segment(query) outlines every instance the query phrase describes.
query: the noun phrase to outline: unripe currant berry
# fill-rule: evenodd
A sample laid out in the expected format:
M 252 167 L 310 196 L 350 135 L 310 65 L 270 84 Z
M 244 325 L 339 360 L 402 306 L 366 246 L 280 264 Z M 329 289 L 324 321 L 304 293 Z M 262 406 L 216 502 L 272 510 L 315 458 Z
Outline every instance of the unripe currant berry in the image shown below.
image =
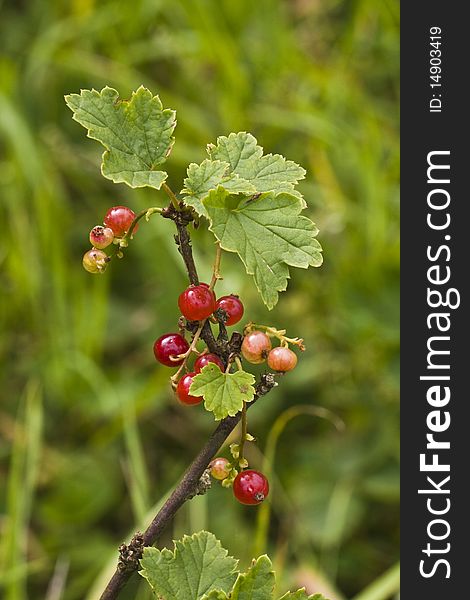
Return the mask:
M 94 247 L 99 249 L 103 249 L 110 245 L 113 242 L 114 236 L 113 230 L 111 228 L 98 225 L 93 228 L 90 232 L 89 237 L 91 243 Z
M 271 350 L 268 356 L 267 361 L 269 367 L 274 370 L 280 372 L 285 372 L 290 371 L 294 369 L 297 363 L 297 356 L 293 351 L 286 347 L 279 346 Z
M 175 357 L 179 355 L 184 354 L 189 350 L 189 344 L 179 333 L 169 333 L 164 335 L 163 335 L 155 341 L 153 349 L 156 360 L 162 364 L 172 367 L 180 366 L 184 362 L 183 358 L 176 360 L 171 360 L 171 357 Z
M 241 350 L 243 357 L 249 362 L 253 364 L 259 364 L 265 361 L 272 347 L 270 339 L 266 334 L 260 331 L 253 331 L 245 336 L 242 343 Z
M 210 464 L 211 470 L 210 472 L 212 477 L 218 480 L 222 480 L 227 478 L 230 473 L 231 467 L 230 463 L 228 459 L 223 457 L 218 457 L 213 459 Z
M 269 484 L 267 478 L 260 472 L 253 470 L 246 470 L 239 473 L 234 480 L 233 485 L 233 492 L 236 499 L 243 504 L 250 505 L 256 505 L 261 503 L 267 496 L 269 492 Z
M 230 326 L 238 323 L 241 319 L 244 313 L 244 307 L 238 296 L 234 295 L 227 295 L 229 296 L 224 296 L 218 299 L 216 303 L 216 309 L 221 309 L 226 312 L 227 316 L 227 320 L 225 321 L 225 325 Z
M 225 370 L 224 364 L 220 358 L 216 355 L 211 353 L 207 353 L 202 355 L 198 357 L 194 364 L 194 372 L 199 373 L 208 363 L 213 363 L 219 366 L 220 370 L 223 371 Z
M 103 273 L 105 270 L 110 259 L 109 258 L 106 253 L 99 249 L 93 248 L 91 250 L 87 251 L 83 257 L 82 262 L 83 266 L 88 272 L 93 273 Z
M 104 218 L 104 222 L 105 226 L 111 228 L 115 237 L 121 238 L 127 233 L 136 215 L 130 208 L 123 206 L 115 206 L 108 210 Z M 137 231 L 138 227 L 137 223 L 133 230 L 133 234 Z
M 215 297 L 213 293 L 209 288 L 202 284 L 196 286 L 194 285 L 189 286 L 185 291 L 181 293 L 178 299 L 178 305 L 181 312 L 186 319 L 190 321 L 198 321 L 203 320 L 210 316 L 215 311 Z
M 179 381 L 176 388 L 176 394 L 178 398 L 183 404 L 190 405 L 194 405 L 198 404 L 202 402 L 203 398 L 202 396 L 198 397 L 190 395 L 189 390 L 193 380 L 193 377 L 197 374 L 193 372 L 184 375 Z

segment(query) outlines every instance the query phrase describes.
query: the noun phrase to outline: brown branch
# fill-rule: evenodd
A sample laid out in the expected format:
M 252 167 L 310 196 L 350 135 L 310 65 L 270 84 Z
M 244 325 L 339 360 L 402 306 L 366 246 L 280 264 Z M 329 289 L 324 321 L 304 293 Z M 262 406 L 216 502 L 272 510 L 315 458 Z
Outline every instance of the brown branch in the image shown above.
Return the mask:
M 212 459 L 239 421 L 241 417 L 241 412 L 233 417 L 228 417 L 222 420 L 209 439 L 193 461 L 171 495 L 143 534 L 136 534 L 130 544 L 121 546 L 121 555 L 118 567 L 101 595 L 100 600 L 115 600 L 121 591 L 138 567 L 139 549 L 141 554 L 144 547 L 153 545 L 159 536 L 179 509 L 194 493 L 204 472 Z M 262 376 L 256 387 L 256 394 L 254 400 L 247 405 L 247 409 L 254 404 L 257 399 L 266 394 L 276 385 L 273 374 L 268 373 Z M 131 559 L 127 561 L 122 559 L 130 553 Z
M 202 477 L 213 457 L 240 420 L 243 412 L 234 416 L 223 419 L 191 464 L 170 496 L 144 533 L 137 532 L 129 544 L 122 544 L 119 549 L 120 553 L 117 568 L 101 596 L 99 600 L 115 600 L 124 586 L 139 566 L 139 560 L 145 547 L 153 545 L 180 507 L 197 493 L 203 493 L 205 486 Z M 186 267 L 190 283 L 196 285 L 200 282 L 194 260 L 188 226 L 193 219 L 193 214 L 182 205 L 178 205 L 177 200 L 173 193 L 172 204 L 162 211 L 162 217 L 174 220 L 177 231 L 175 240 Z M 208 319 L 200 332 L 200 337 L 204 340 L 210 351 L 217 354 L 228 364 L 230 358 L 239 355 L 243 336 L 236 331 L 228 341 L 223 319 L 219 320 L 220 334 L 216 340 Z M 266 394 L 276 385 L 274 374 L 263 374 L 257 385 L 254 400 L 246 408 L 252 406 L 258 398 Z M 199 322 L 190 322 L 186 324 L 186 328 L 195 335 L 199 328 Z M 220 246 L 215 264 L 220 264 Z M 211 281 L 212 287 L 215 281 Z
M 162 217 L 170 219 L 174 221 L 176 226 L 177 232 L 175 239 L 176 244 L 185 264 L 189 280 L 191 284 L 196 285 L 199 283 L 199 279 L 193 256 L 190 236 L 188 230 L 188 225 L 193 219 L 192 213 L 184 210 L 178 211 L 171 205 L 162 211 Z M 224 358 L 226 351 L 217 343 L 210 325 L 207 321 L 201 332 L 200 337 L 203 339 L 211 353 L 215 353 Z M 185 327 L 194 334 L 197 331 L 199 322 L 190 323 Z

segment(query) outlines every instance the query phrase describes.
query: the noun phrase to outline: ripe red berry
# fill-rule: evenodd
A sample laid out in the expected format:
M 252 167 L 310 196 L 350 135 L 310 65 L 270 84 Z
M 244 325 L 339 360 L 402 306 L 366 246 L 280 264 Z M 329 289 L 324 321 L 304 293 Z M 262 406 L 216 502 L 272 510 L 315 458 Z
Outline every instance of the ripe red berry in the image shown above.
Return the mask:
M 228 459 L 223 457 L 218 457 L 213 459 L 210 464 L 211 470 L 210 472 L 213 477 L 218 480 L 222 480 L 228 477 L 230 473 L 230 463 Z
M 253 364 L 259 364 L 265 361 L 266 358 L 272 347 L 270 339 L 266 334 L 260 331 L 253 331 L 244 337 L 241 348 L 242 356 L 249 362 Z
M 224 296 L 218 299 L 216 303 L 216 309 L 220 309 L 224 310 L 227 314 L 227 319 L 225 323 L 228 326 L 234 325 L 240 321 L 244 313 L 244 307 L 238 296 L 234 295 L 227 295 L 229 296 Z
M 237 500 L 243 504 L 250 505 L 256 505 L 261 503 L 267 496 L 269 492 L 269 484 L 267 478 L 260 472 L 253 470 L 246 470 L 239 473 L 236 477 L 233 483 L 233 492 Z
M 181 293 L 178 299 L 178 305 L 183 316 L 190 321 L 199 321 L 207 318 L 215 311 L 215 297 L 209 288 L 202 284 L 196 285 L 198 286 L 190 285 L 185 291 Z
M 93 248 L 91 250 L 87 251 L 83 257 L 82 262 L 83 266 L 88 272 L 93 273 L 103 273 L 105 270 L 110 259 L 109 258 L 106 253 L 99 249 Z
M 107 247 L 113 242 L 114 236 L 113 230 L 111 228 L 98 225 L 94 227 L 91 231 L 89 235 L 90 242 L 95 248 L 102 249 Z
M 197 374 L 193 372 L 184 375 L 179 381 L 176 388 L 176 393 L 178 398 L 183 404 L 190 405 L 194 405 L 199 404 L 203 400 L 202 396 L 198 397 L 190 395 L 189 390 L 193 380 L 193 377 Z
M 269 367 L 274 370 L 280 372 L 285 372 L 290 371 L 294 369 L 297 363 L 297 356 L 293 351 L 286 347 L 279 346 L 271 350 L 268 356 L 267 361 Z
M 183 363 L 184 359 L 176 360 L 171 360 L 171 357 L 186 353 L 190 347 L 188 343 L 179 333 L 169 333 L 162 336 L 155 341 L 153 349 L 156 360 L 161 363 L 167 366 L 173 367 L 179 366 Z
M 202 355 L 198 357 L 194 364 L 194 372 L 199 373 L 208 363 L 213 363 L 219 366 L 220 370 L 223 371 L 225 370 L 224 364 L 220 358 L 216 355 L 211 353 L 207 353 Z
M 116 206 L 109 209 L 104 218 L 104 222 L 105 226 L 111 228 L 115 237 L 123 237 L 127 232 L 136 215 L 130 208 L 123 206 Z M 133 234 L 137 231 L 138 227 L 137 223 L 133 230 Z

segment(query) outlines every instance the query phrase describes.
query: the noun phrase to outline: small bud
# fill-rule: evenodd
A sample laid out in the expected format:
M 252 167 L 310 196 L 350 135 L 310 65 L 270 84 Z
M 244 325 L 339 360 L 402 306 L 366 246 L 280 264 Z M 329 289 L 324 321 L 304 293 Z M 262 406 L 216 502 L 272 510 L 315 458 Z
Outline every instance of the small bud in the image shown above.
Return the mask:
M 230 451 L 233 457 L 236 459 L 239 457 L 239 451 L 240 449 L 239 444 L 235 444 L 235 443 L 230 445 Z

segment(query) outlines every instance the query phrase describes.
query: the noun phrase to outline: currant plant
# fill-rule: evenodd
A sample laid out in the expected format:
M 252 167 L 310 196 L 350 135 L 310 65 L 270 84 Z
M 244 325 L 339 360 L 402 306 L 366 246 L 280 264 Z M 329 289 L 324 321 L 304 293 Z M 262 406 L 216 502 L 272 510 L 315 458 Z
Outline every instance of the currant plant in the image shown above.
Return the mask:
M 161 364 L 177 370 L 169 377 L 176 399 L 186 406 L 202 405 L 220 424 L 194 461 L 170 498 L 131 552 L 121 553 L 120 565 L 101 598 L 115 598 L 130 572 L 136 569 L 135 557 L 141 557 L 143 546 L 150 546 L 169 519 L 184 502 L 197 493 L 203 493 L 210 486 L 209 473 L 226 488 L 232 487 L 234 497 L 244 505 L 258 505 L 269 495 L 269 483 L 264 474 L 250 468 L 245 455 L 245 444 L 255 441 L 247 427 L 247 408 L 277 385 L 275 378 L 295 368 L 298 355 L 291 349 L 306 350 L 302 339 L 286 337 L 286 330 L 250 322 L 240 331 L 226 331 L 241 321 L 246 311 L 237 293 L 216 297 L 215 286 L 221 278 L 222 251 L 236 253 L 254 282 L 266 307 L 271 310 L 287 286 L 290 267 L 320 266 L 322 259 L 321 248 L 316 238 L 318 231 L 314 223 L 301 213 L 307 205 L 296 185 L 306 175 L 303 168 L 279 155 L 265 154 L 253 136 L 247 132 L 232 133 L 207 146 L 208 157 L 199 164 L 190 163 L 179 195 L 169 186 L 163 166 L 171 153 L 176 117 L 174 110 L 164 109 L 158 96 L 141 86 L 128 100 L 121 100 L 116 90 L 106 87 L 100 92 L 88 89 L 65 97 L 75 120 L 87 129 L 88 136 L 104 145 L 101 170 L 104 177 L 133 188 L 148 187 L 156 189 L 161 204 L 136 213 L 127 206 L 112 206 L 104 215 L 103 224 L 94 226 L 88 236 L 93 247 L 83 256 L 83 267 L 91 273 L 101 274 L 115 258 L 123 258 L 141 223 L 156 214 L 174 223 L 177 232 L 175 238 L 188 274 L 188 285 L 175 300 L 175 332 L 160 334 L 153 346 L 155 359 Z M 215 238 L 215 256 L 212 277 L 209 283 L 200 282 L 192 253 L 190 227 L 204 223 Z M 213 456 L 240 420 L 241 424 L 240 441 L 230 446 L 231 458 Z M 257 380 L 245 367 L 265 363 L 269 369 Z M 219 592 L 206 598 L 225 598 L 225 587 Z M 166 600 L 174 597 L 157 591 Z M 202 596 L 186 595 L 185 600 Z M 236 598 L 235 587 L 230 598 Z

